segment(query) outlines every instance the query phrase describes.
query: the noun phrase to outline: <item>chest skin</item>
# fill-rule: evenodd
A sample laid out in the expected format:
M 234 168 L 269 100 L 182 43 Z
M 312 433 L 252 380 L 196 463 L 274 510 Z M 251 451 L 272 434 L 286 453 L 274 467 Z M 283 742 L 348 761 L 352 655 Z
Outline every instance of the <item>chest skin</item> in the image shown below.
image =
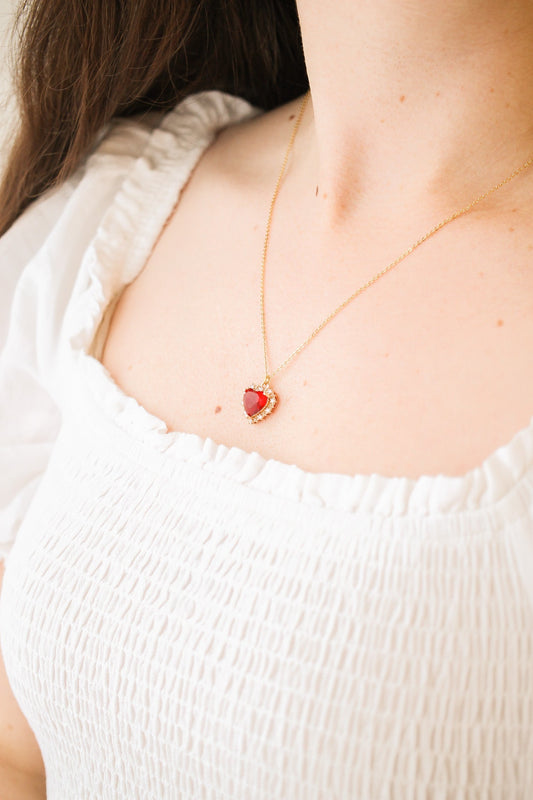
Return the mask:
M 112 309 L 101 359 L 120 387 L 174 430 L 191 432 L 315 472 L 376 473 L 387 476 L 463 475 L 530 423 L 533 412 L 533 241 L 528 184 L 509 192 L 495 213 L 472 212 L 446 226 L 341 310 L 270 382 L 280 399 L 275 410 L 261 423 L 250 425 L 243 416 L 242 393 L 250 383 L 261 383 L 265 375 L 260 313 L 260 262 L 268 208 L 288 127 L 255 167 L 252 153 L 277 112 L 271 112 L 271 120 L 257 120 L 222 131 L 200 159 L 141 273 L 125 288 Z M 275 208 L 265 275 L 265 316 L 270 372 L 274 372 L 333 310 L 440 220 L 420 209 L 393 220 L 384 213 L 362 213 L 349 232 L 326 252 L 313 242 L 313 197 L 296 172 L 282 189 Z

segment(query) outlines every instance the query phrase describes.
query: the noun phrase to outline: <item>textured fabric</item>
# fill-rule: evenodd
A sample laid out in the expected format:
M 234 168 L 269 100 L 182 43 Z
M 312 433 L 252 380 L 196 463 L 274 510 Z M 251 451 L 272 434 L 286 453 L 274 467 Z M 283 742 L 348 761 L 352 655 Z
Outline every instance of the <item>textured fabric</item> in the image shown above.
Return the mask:
M 113 121 L 82 168 L 68 182 L 32 205 L 0 242 L 0 334 L 3 347 L 0 376 L 0 536 L 6 569 L 0 609 L 1 644 L 12 688 L 37 737 L 46 767 L 48 800 L 490 800 L 527 800 L 533 796 L 533 422 L 464 476 L 393 477 L 315 473 L 189 433 L 168 431 L 164 423 L 122 392 L 97 357 L 106 315 L 123 287 L 139 273 L 192 168 L 219 127 L 260 112 L 243 100 L 217 91 L 193 95 L 165 116 Z

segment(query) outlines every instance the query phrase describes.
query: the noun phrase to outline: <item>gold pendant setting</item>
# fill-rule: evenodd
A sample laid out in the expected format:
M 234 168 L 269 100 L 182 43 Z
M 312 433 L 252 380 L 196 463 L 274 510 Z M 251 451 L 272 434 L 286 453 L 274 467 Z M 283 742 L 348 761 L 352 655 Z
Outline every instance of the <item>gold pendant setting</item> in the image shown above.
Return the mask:
M 244 414 L 248 422 L 255 423 L 260 421 L 270 414 L 278 402 L 278 396 L 270 387 L 267 381 L 262 384 L 251 384 L 244 392 L 242 401 Z

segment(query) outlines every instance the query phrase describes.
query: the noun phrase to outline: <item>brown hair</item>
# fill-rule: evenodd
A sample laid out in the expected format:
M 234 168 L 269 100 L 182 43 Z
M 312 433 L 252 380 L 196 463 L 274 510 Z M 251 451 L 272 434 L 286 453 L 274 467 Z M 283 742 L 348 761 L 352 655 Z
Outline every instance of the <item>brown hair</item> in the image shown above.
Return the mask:
M 18 37 L 15 78 L 20 120 L 0 189 L 0 234 L 4 233 L 31 201 L 69 176 L 88 153 L 99 131 L 114 115 L 126 116 L 152 109 L 169 109 L 191 92 L 216 88 L 240 96 L 266 110 L 296 97 L 306 90 L 308 85 L 295 0 L 22 0 L 16 15 L 15 33 Z

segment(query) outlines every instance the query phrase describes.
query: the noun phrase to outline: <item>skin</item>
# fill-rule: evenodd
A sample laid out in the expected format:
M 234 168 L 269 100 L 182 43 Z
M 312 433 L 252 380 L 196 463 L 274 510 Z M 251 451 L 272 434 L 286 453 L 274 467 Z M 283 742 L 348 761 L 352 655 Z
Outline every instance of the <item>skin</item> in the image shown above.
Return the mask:
M 187 431 L 310 470 L 416 477 L 436 474 L 463 475 L 530 423 L 533 376 L 530 353 L 533 346 L 533 169 L 524 173 L 470 213 L 448 225 L 344 308 L 271 382 L 281 401 L 267 421 L 251 426 L 242 418 L 241 397 L 246 384 L 264 379 L 259 299 L 260 261 L 267 210 L 300 99 L 253 119 L 222 130 L 200 160 L 143 270 L 109 310 L 110 325 L 101 359 L 115 382 L 174 430 Z M 530 2 L 399 0 L 336 0 L 334 9 L 322 0 L 302 0 L 298 4 L 312 93 L 276 207 L 265 276 L 265 311 L 270 367 L 275 370 L 336 307 L 438 222 L 498 182 L 533 154 L 533 20 Z M 14 704 L 8 704 L 0 722 L 0 752 L 9 739 L 9 724 L 21 731 L 11 759 L 33 775 L 39 766 L 31 736 Z
M 13 696 L 5 671 L 3 660 L 0 653 L 0 798 L 8 800 L 37 800 L 46 796 L 44 763 L 33 733 Z M 0 593 L 3 579 L 4 565 L 0 563 Z
M 517 178 L 474 211 L 447 226 L 342 310 L 271 382 L 281 401 L 267 421 L 251 426 L 242 417 L 241 398 L 246 384 L 264 379 L 259 297 L 260 263 L 268 205 L 299 104 L 300 100 L 222 131 L 198 163 L 144 269 L 122 294 L 113 315 L 102 359 L 116 383 L 174 430 L 190 432 L 310 470 L 415 477 L 442 472 L 462 476 L 530 422 L 533 381 L 529 345 L 533 344 L 532 197 L 533 169 Z M 406 2 L 336 0 L 335 10 L 318 0 L 304 0 L 299 6 L 312 93 L 276 206 L 265 274 L 265 314 L 270 368 L 275 370 L 334 309 L 433 226 L 502 179 L 533 154 L 533 68 L 530 54 L 533 31 L 530 3 L 453 2 L 433 7 L 429 0 Z

